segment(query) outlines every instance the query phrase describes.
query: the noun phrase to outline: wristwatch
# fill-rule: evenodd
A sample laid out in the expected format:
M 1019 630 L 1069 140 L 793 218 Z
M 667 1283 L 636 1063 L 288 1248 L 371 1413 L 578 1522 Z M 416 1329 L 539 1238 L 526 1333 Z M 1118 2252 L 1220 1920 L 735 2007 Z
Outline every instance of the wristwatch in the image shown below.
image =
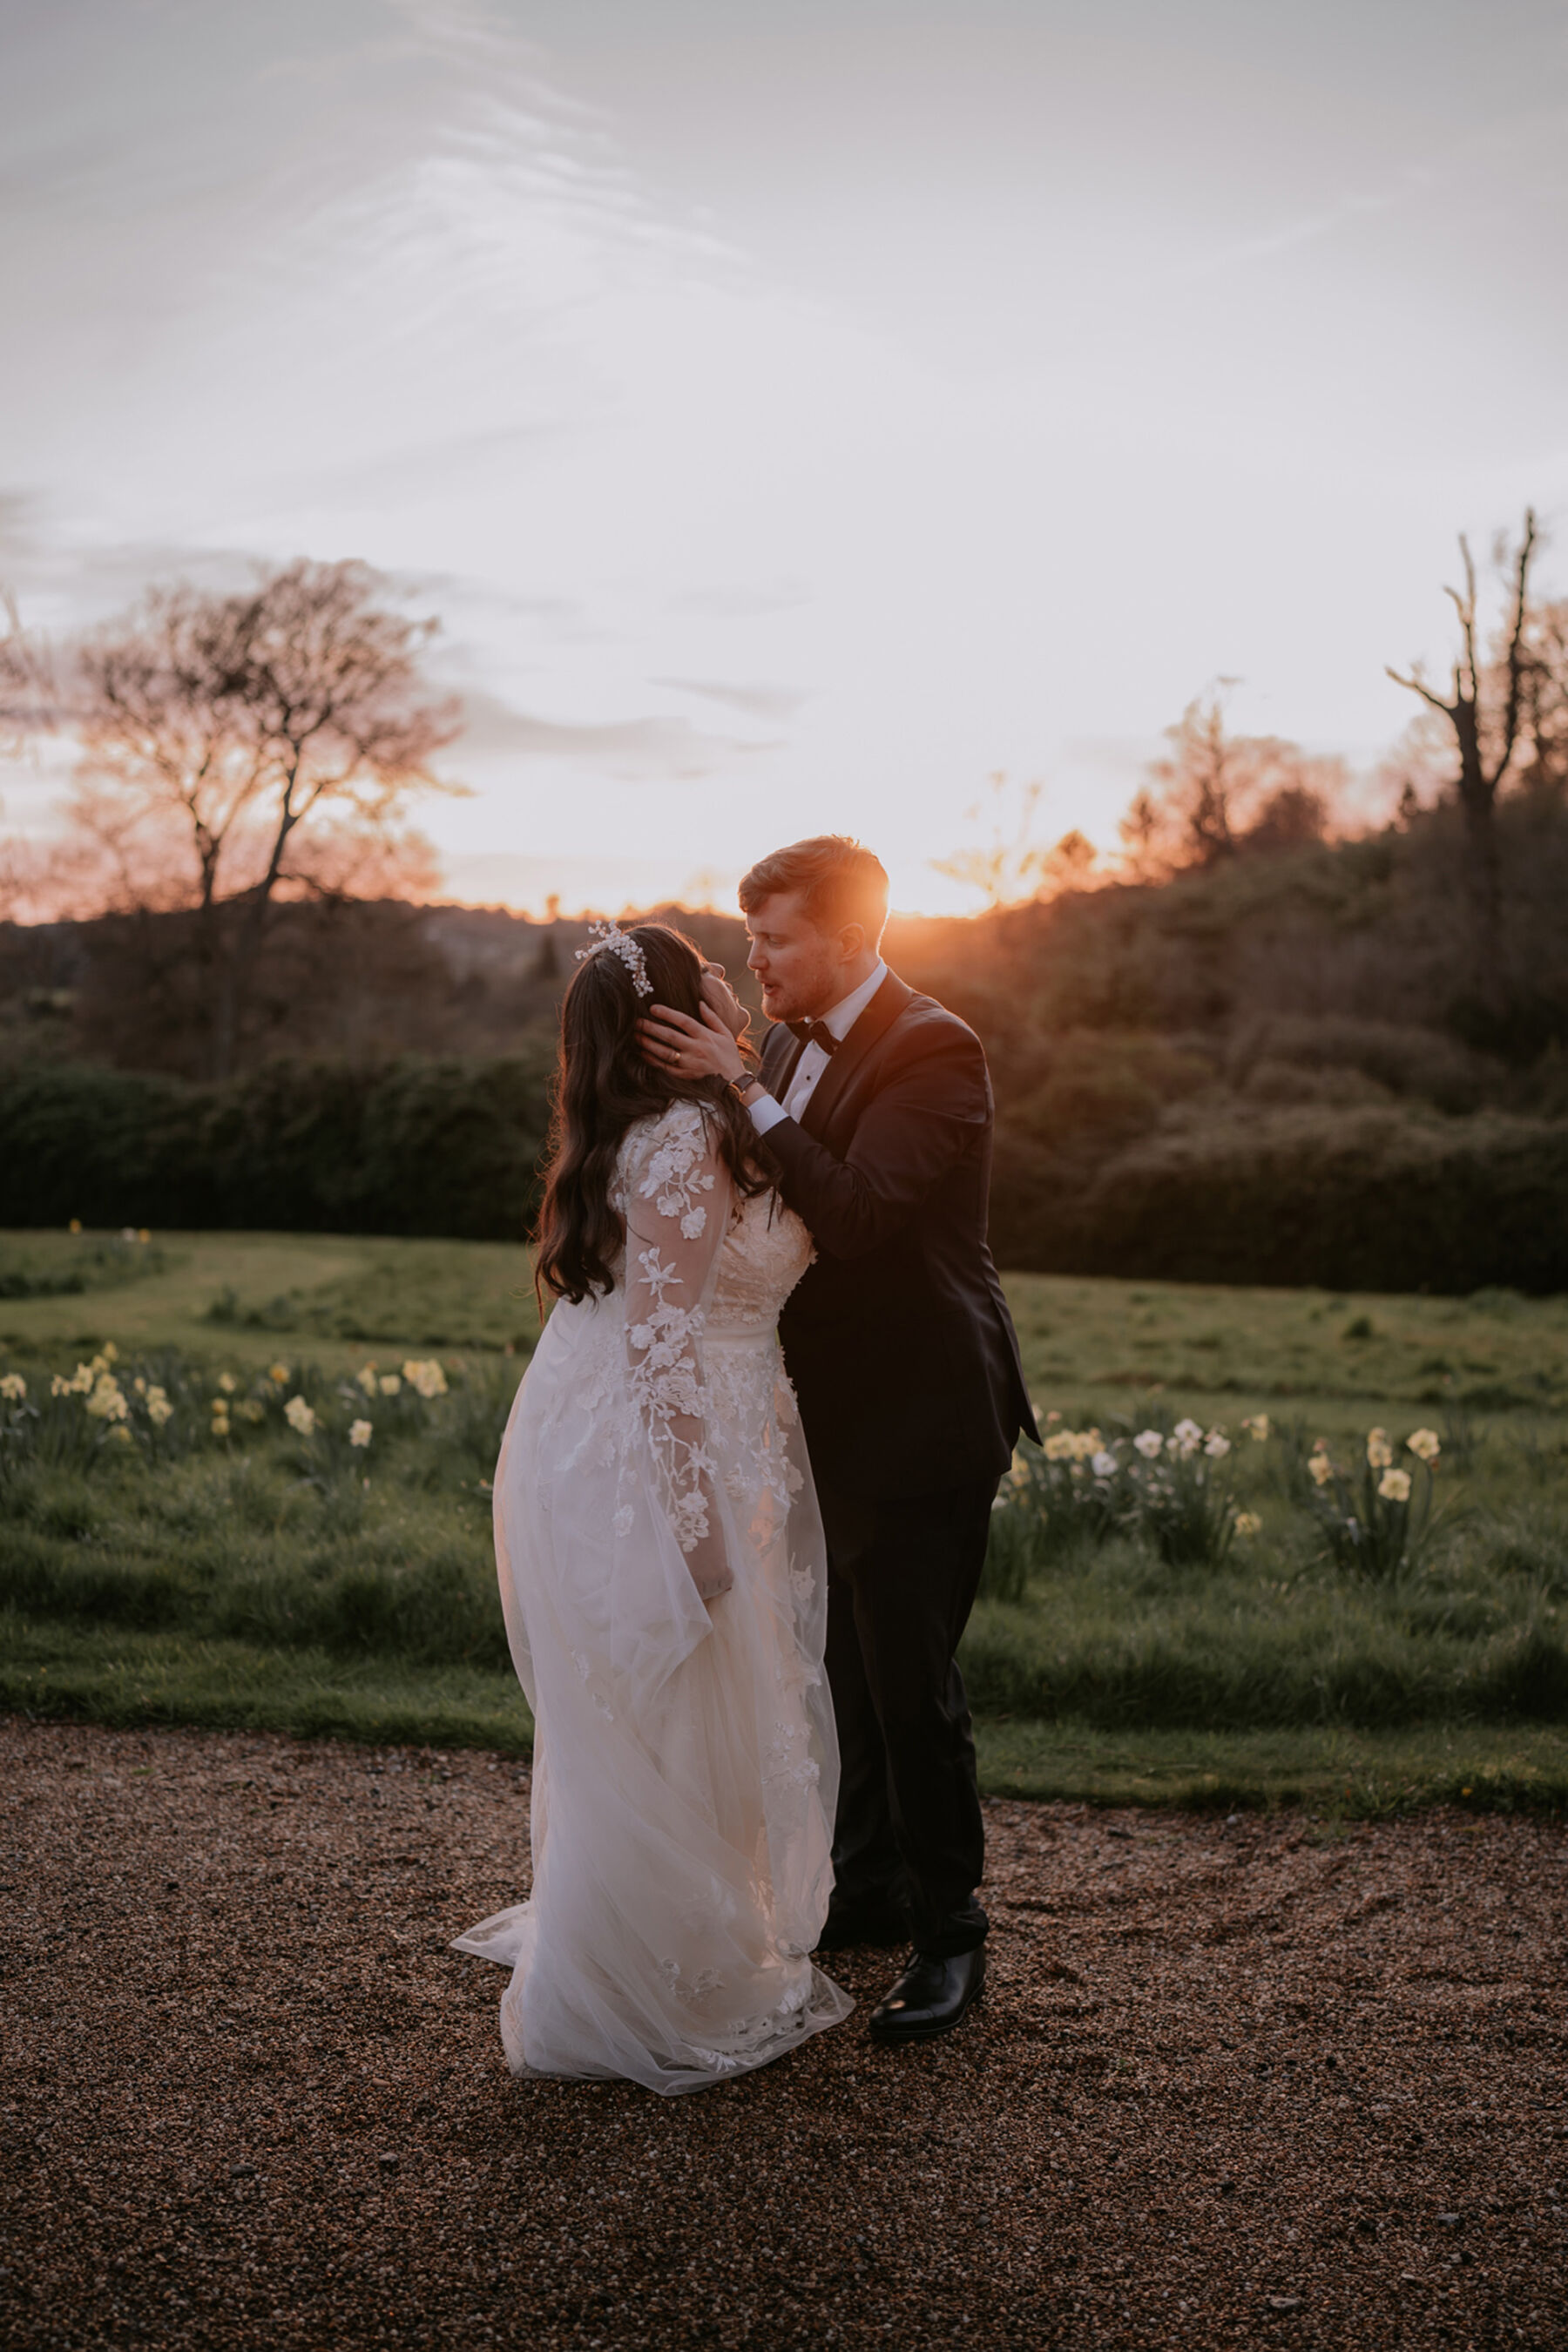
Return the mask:
M 763 1091 L 763 1082 L 755 1072 L 744 1071 L 739 1075 L 727 1080 L 726 1084 L 736 1093 L 738 1098 L 744 1102 L 748 1091 L 754 1087 Z

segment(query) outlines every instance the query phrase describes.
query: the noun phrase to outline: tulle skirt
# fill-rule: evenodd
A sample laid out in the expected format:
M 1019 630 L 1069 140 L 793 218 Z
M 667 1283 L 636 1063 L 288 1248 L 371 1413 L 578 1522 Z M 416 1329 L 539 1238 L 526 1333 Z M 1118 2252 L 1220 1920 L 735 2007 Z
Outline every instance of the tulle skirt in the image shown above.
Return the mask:
M 697 1595 L 629 1398 L 619 1292 L 554 1310 L 515 1402 L 494 1484 L 500 1587 L 515 1664 L 535 1717 L 531 1895 L 457 1938 L 457 1948 L 510 1967 L 500 2024 L 508 2062 L 517 2073 L 629 2079 L 665 2095 L 694 2090 L 774 2058 L 849 2013 L 850 1999 L 809 1960 L 827 1909 L 838 1759 L 823 1666 L 826 1555 L 795 1405 L 772 1330 L 705 1333 L 702 1354 L 713 1484 L 735 1583 L 709 1607 Z

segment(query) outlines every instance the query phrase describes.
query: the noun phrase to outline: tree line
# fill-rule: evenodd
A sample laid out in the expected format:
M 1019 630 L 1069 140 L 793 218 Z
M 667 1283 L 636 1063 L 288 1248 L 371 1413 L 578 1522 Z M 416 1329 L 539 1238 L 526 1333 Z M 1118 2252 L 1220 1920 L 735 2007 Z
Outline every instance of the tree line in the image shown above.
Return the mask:
M 460 732 L 460 707 L 431 688 L 420 664 L 438 623 L 400 612 L 384 582 L 363 564 L 297 562 L 263 571 L 247 590 L 214 593 L 186 583 L 154 591 L 121 620 L 52 650 L 27 634 L 12 603 L 0 638 L 0 751 L 61 739 L 75 748 L 75 776 L 63 841 L 44 859 L 6 844 L 0 863 L 0 916 L 53 898 L 119 922 L 101 935 L 120 987 L 161 1002 L 200 1048 L 200 1075 L 221 1079 L 277 1045 L 268 961 L 304 982 L 301 942 L 313 934 L 325 950 L 354 929 L 344 910 L 360 902 L 434 896 L 434 856 L 408 818 L 420 796 L 458 790 L 432 763 Z M 1423 715 L 1401 750 L 1404 822 L 1435 802 L 1456 811 L 1463 835 L 1463 935 L 1448 943 L 1458 990 L 1499 1025 L 1531 983 L 1512 940 L 1500 805 L 1510 796 L 1546 800 L 1568 791 L 1568 603 L 1537 592 L 1541 531 L 1528 511 L 1516 540 L 1499 539 L 1492 554 L 1504 591 L 1501 620 L 1486 633 L 1476 560 L 1461 537 L 1461 586 L 1449 588 L 1458 639 L 1447 685 L 1433 684 L 1419 665 L 1388 673 L 1420 699 Z M 1188 706 L 1121 821 L 1120 855 L 1106 867 L 1077 832 L 1045 848 L 1034 840 L 1040 785 L 1013 793 L 994 776 L 983 801 L 988 837 L 939 863 L 994 906 L 1141 886 L 1319 845 L 1344 832 L 1345 764 L 1281 740 L 1230 733 L 1222 680 Z M 283 911 L 304 904 L 320 911 L 315 925 Z

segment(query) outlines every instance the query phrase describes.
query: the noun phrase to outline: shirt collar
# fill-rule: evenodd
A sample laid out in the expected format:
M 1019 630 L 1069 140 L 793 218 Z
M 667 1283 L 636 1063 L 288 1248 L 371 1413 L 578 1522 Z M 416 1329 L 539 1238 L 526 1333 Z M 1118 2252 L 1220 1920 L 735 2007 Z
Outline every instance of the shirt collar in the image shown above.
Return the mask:
M 840 1044 L 847 1036 L 862 1012 L 866 1009 L 888 975 L 888 966 L 879 959 L 874 971 L 858 989 L 838 1002 L 822 1017 L 824 1024 Z

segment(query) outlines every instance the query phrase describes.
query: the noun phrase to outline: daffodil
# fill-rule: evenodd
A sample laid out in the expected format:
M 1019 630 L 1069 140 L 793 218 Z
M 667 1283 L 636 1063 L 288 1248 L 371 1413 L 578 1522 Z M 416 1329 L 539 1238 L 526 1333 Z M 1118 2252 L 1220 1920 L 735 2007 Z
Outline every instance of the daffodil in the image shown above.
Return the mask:
M 1266 1412 L 1249 1416 L 1244 1416 L 1240 1424 L 1255 1442 L 1264 1443 L 1270 1437 L 1271 1428 L 1269 1417 Z
M 1384 1469 L 1377 1489 L 1379 1496 L 1385 1499 L 1402 1504 L 1408 1502 L 1411 1494 L 1412 1481 L 1410 1474 L 1405 1470 L 1391 1467 Z
M 372 1440 L 373 1425 L 369 1420 L 356 1419 L 351 1425 L 349 1432 L 349 1442 L 352 1446 L 357 1448 L 368 1447 Z
M 1392 1447 L 1385 1430 L 1376 1426 L 1368 1434 L 1366 1451 L 1368 1464 L 1373 1469 L 1384 1470 L 1391 1466 L 1394 1458 Z
M 1332 1464 L 1327 1454 L 1322 1452 L 1314 1452 L 1308 1464 L 1309 1472 L 1318 1487 L 1325 1486 L 1334 1475 Z
M 274 1384 L 280 1388 L 287 1385 L 290 1377 L 290 1369 L 285 1364 L 279 1362 L 273 1364 L 269 1369 L 268 1376 Z
M 1422 1428 L 1411 1433 L 1405 1442 L 1407 1449 L 1424 1463 L 1430 1464 L 1437 1458 L 1441 1451 L 1441 1442 L 1436 1433 L 1427 1428 Z
M 292 1428 L 301 1436 L 310 1436 L 317 1427 L 317 1418 L 313 1410 L 302 1395 L 297 1394 L 290 1398 L 285 1407 L 285 1417 Z
M 25 1399 L 27 1393 L 26 1378 L 18 1373 L 10 1373 L 0 1376 L 0 1399 L 17 1403 Z
M 226 1370 L 219 1374 L 216 1386 L 227 1396 L 233 1395 L 237 1389 L 237 1383 L 234 1376 Z
M 395 1396 L 400 1392 L 403 1383 L 401 1377 L 398 1373 L 389 1373 L 380 1376 L 378 1384 L 380 1391 L 384 1396 Z
M 1235 1532 L 1239 1538 L 1249 1538 L 1256 1536 L 1261 1529 L 1263 1524 L 1260 1516 L 1250 1511 L 1241 1510 L 1236 1513 L 1234 1520 Z
M 110 1374 L 105 1373 L 98 1379 L 86 1401 L 86 1410 L 89 1415 L 112 1423 L 121 1423 L 129 1417 L 129 1404 L 118 1384 Z
M 1132 1442 L 1135 1448 L 1145 1460 L 1152 1461 L 1158 1457 L 1163 1449 L 1164 1442 L 1161 1433 L 1153 1429 L 1145 1429 L 1135 1436 Z
M 374 1362 L 367 1362 L 356 1376 L 357 1384 L 368 1397 L 374 1397 L 377 1391 L 378 1381 Z

